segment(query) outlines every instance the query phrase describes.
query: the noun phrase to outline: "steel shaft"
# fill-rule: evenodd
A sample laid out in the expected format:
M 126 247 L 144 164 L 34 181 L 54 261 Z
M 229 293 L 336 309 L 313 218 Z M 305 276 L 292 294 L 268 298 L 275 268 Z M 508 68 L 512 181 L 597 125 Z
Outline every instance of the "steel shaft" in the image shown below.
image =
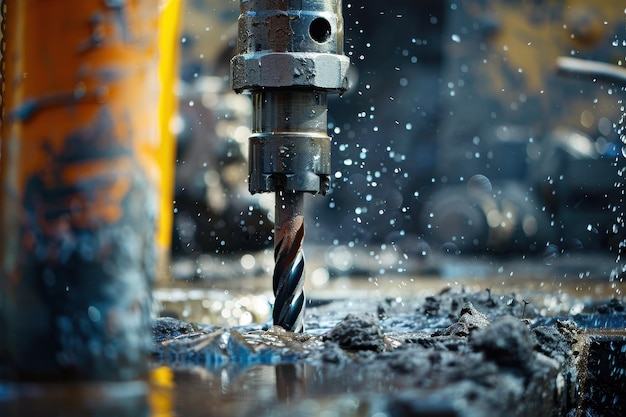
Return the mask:
M 279 191 L 274 194 L 276 203 L 275 210 L 276 215 L 274 236 L 275 242 L 275 250 L 274 254 L 275 266 L 273 277 L 273 288 L 275 296 L 275 304 L 273 314 L 274 324 L 295 332 L 303 331 L 304 294 L 305 266 L 302 246 L 305 230 L 303 211 L 304 207 L 304 194 L 300 192 L 293 192 Z

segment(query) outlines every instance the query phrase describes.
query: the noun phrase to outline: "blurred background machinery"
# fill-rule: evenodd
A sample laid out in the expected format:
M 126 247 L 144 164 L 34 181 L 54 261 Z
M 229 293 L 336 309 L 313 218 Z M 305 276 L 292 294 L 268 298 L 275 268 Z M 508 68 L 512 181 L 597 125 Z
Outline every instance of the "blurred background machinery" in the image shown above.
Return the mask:
M 179 115 L 170 123 L 178 138 L 176 178 L 174 196 L 174 222 L 173 253 L 178 256 L 198 255 L 202 253 L 230 253 L 243 250 L 257 250 L 272 244 L 268 239 L 272 235 L 273 223 L 268 217 L 273 209 L 273 197 L 260 195 L 250 196 L 247 185 L 247 145 L 251 122 L 251 105 L 248 97 L 235 94 L 230 88 L 229 73 L 229 62 L 235 51 L 239 6 L 234 2 L 212 1 L 188 1 L 182 14 L 181 45 L 181 77 L 178 88 L 180 100 Z
M 307 217 L 316 221 L 307 231 L 307 241 L 321 245 L 344 244 L 354 247 L 372 247 L 392 242 L 409 254 L 436 251 L 503 254 L 540 252 L 552 243 L 561 251 L 582 249 L 605 250 L 614 246 L 619 234 L 615 224 L 619 196 L 614 184 L 621 180 L 615 163 L 622 147 L 617 130 L 625 94 L 622 86 L 602 78 L 563 76 L 557 69 L 557 58 L 565 56 L 622 66 L 624 62 L 624 7 L 620 2 L 609 0 L 590 2 L 571 0 L 559 2 L 466 1 L 414 2 L 391 0 L 382 3 L 344 2 L 346 54 L 351 58 L 350 90 L 340 98 L 330 98 L 328 127 L 333 139 L 331 198 L 312 198 Z M 272 246 L 271 202 L 249 194 L 244 184 L 250 107 L 227 89 L 228 59 L 235 53 L 237 2 L 189 0 L 183 15 L 180 116 L 172 124 L 179 136 L 174 247 L 175 253 L 186 255 L 217 252 L 250 251 Z
M 445 103 L 440 124 L 437 170 L 437 178 L 448 184 L 459 184 L 476 174 L 485 174 L 499 191 L 494 198 L 503 202 L 511 190 L 506 184 L 514 183 L 522 187 L 524 198 L 530 205 L 517 204 L 499 212 L 505 220 L 490 226 L 490 233 L 503 234 L 516 217 L 519 234 L 496 245 L 485 244 L 485 240 L 466 242 L 463 246 L 475 249 L 496 251 L 542 249 L 548 241 L 564 249 L 597 249 L 610 247 L 616 218 L 614 208 L 619 202 L 615 185 L 619 178 L 615 165 L 621 144 L 615 128 L 623 109 L 620 102 L 624 95 L 623 87 L 600 77 L 565 77 L 558 70 L 557 63 L 560 56 L 623 65 L 624 50 L 615 40 L 624 39 L 623 8 L 617 1 L 511 2 L 470 1 L 449 9 L 444 37 L 446 61 L 442 87 Z M 533 218 L 538 228 L 524 229 L 525 219 Z

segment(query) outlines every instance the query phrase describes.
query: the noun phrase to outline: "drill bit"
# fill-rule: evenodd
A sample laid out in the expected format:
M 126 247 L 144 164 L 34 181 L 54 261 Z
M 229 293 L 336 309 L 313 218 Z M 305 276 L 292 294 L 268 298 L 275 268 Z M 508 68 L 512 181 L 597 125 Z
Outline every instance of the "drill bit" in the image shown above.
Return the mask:
M 253 110 L 252 134 L 249 139 L 249 189 L 251 193 L 275 192 L 275 266 L 273 277 L 275 300 L 273 317 L 274 323 L 290 331 L 299 332 L 303 330 L 304 294 L 304 261 L 302 246 L 304 234 L 303 193 L 326 194 L 330 186 L 330 139 L 327 134 L 327 92 L 344 92 L 348 85 L 347 76 L 349 61 L 343 54 L 343 23 L 340 0 L 311 0 L 307 2 L 266 0 L 240 0 L 241 12 L 239 19 L 238 53 L 231 61 L 231 85 L 236 92 L 248 91 L 252 93 Z
M 275 266 L 273 277 L 273 288 L 275 296 L 275 304 L 273 314 L 274 324 L 294 332 L 299 332 L 303 330 L 303 322 L 304 302 L 305 298 L 303 289 L 305 276 L 305 267 L 302 246 L 304 235 L 304 229 L 303 204 L 304 196 L 302 192 L 276 191 L 275 196 L 276 205 L 275 210 L 276 216 L 274 237 L 275 241 L 275 250 L 274 254 Z

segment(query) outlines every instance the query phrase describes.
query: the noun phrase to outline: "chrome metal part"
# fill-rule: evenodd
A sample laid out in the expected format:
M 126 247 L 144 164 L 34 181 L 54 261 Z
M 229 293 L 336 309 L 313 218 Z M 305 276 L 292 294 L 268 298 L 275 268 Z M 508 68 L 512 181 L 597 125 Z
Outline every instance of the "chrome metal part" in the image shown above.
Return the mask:
M 330 185 L 329 177 L 331 173 L 330 158 L 330 139 L 326 134 L 327 122 L 326 93 L 305 91 L 262 90 L 253 93 L 253 133 L 249 140 L 249 188 L 252 193 L 285 190 L 326 194 Z
M 326 193 L 330 186 L 330 139 L 327 133 L 327 93 L 346 91 L 349 60 L 343 53 L 343 20 L 341 12 L 342 0 L 242 0 L 238 37 L 238 53 L 231 61 L 231 85 L 236 92 L 251 91 L 253 99 L 253 118 L 252 135 L 249 140 L 249 189 L 251 193 L 276 192 L 275 253 L 274 287 L 275 297 L 274 323 L 291 331 L 302 331 L 304 264 L 302 253 L 302 241 L 304 234 L 303 193 Z
M 350 59 L 343 55 L 343 20 L 341 12 L 341 0 L 254 0 L 241 2 L 241 13 L 239 17 L 238 54 L 231 61 L 231 80 L 233 89 L 238 92 L 263 88 L 305 87 L 330 91 L 345 91 L 347 87 L 347 73 Z

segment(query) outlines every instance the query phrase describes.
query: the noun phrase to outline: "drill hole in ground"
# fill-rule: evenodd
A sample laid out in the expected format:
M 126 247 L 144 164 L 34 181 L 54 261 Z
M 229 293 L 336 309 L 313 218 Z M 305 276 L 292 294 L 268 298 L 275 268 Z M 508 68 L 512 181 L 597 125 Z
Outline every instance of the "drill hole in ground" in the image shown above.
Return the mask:
M 311 37 L 315 42 L 320 43 L 324 43 L 329 40 L 332 32 L 330 23 L 326 19 L 322 18 L 315 18 L 311 23 L 309 27 L 309 33 Z

